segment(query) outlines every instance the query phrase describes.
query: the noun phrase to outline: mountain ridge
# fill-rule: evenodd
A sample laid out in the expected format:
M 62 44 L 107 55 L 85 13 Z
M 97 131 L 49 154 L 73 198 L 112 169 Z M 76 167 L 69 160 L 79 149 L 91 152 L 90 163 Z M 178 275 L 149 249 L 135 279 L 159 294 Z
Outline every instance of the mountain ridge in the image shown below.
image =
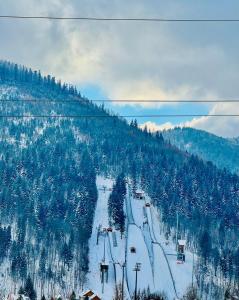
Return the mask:
M 222 169 L 225 168 L 232 172 L 239 173 L 239 145 L 236 138 L 234 139 L 229 139 L 217 136 L 209 132 L 188 127 L 182 128 L 177 127 L 177 128 L 169 130 L 163 131 L 162 133 L 165 139 L 169 141 L 180 149 L 196 155 L 206 161 L 211 161 L 218 167 Z
M 239 246 L 230 236 L 238 233 L 235 224 L 239 224 L 239 177 L 226 170 L 220 170 L 212 164 L 180 150 L 166 142 L 161 135 L 140 130 L 135 121 L 128 124 L 126 120 L 111 114 L 101 107 L 82 97 L 80 93 L 70 85 L 56 83 L 51 76 L 39 77 L 40 73 L 14 64 L 0 62 L 0 85 L 5 92 L 4 97 L 8 102 L 0 101 L 1 110 L 5 114 L 21 116 L 25 114 L 49 116 L 46 118 L 0 118 L 3 134 L 0 140 L 1 159 L 0 178 L 0 193 L 1 219 L 6 226 L 13 224 L 10 242 L 8 234 L 1 242 L 4 248 L 0 258 L 9 269 L 8 280 L 19 287 L 28 274 L 35 278 L 37 284 L 44 283 L 46 293 L 50 294 L 49 286 L 54 285 L 60 290 L 74 276 L 80 284 L 84 284 L 88 266 L 88 241 L 92 231 L 92 222 L 97 199 L 96 174 L 115 177 L 122 172 L 131 179 L 135 187 L 141 185 L 148 194 L 159 211 L 166 228 L 175 228 L 176 214 L 180 217 L 179 235 L 190 239 L 190 243 L 204 259 L 217 268 L 214 262 L 216 256 L 223 257 L 226 247 L 231 247 L 233 258 L 227 254 L 224 261 L 232 261 L 236 267 L 236 251 Z M 54 115 L 90 115 L 92 118 L 50 118 Z M 202 242 L 206 234 L 211 243 L 206 245 Z M 93 118 L 98 114 L 107 116 L 107 118 Z M 17 101 L 20 99 L 37 101 Z M 68 287 L 74 289 L 73 283 Z M 56 101 L 40 101 L 44 99 Z

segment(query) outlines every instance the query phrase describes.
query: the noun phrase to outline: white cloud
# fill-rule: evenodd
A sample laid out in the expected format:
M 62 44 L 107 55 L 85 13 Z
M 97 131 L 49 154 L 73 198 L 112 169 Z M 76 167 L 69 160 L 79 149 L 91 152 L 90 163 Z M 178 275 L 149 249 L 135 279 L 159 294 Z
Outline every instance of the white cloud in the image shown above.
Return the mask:
M 46 71 L 54 73 L 67 80 L 82 84 L 87 83 L 99 85 L 109 97 L 120 98 L 161 98 L 197 98 L 206 97 L 210 94 L 217 96 L 222 89 L 220 84 L 229 73 L 226 67 L 227 61 L 224 44 L 208 43 L 196 43 L 197 39 L 203 38 L 199 36 L 195 36 L 195 32 L 204 33 L 197 27 L 193 29 L 188 24 L 183 32 L 178 25 L 170 24 L 109 22 L 63 21 L 11 21 L 5 20 L 3 30 L 6 34 L 5 43 L 1 46 L 0 54 L 11 59 L 42 68 Z M 69 1 L 55 0 L 50 2 L 45 0 L 38 1 L 20 0 L 16 6 L 15 1 L 11 0 L 6 4 L 0 4 L 1 12 L 25 14 L 26 8 L 29 15 L 71 15 L 94 16 L 133 16 L 133 17 L 158 15 L 157 11 L 160 7 L 160 14 L 169 16 L 168 5 L 171 9 L 171 14 L 180 16 L 183 10 L 188 11 L 182 2 L 181 9 L 176 0 L 170 4 L 159 4 L 155 2 L 116 0 L 109 2 L 105 0 L 96 1 L 90 0 Z M 224 81 L 224 87 L 230 85 Z M 230 90 L 234 89 L 231 81 Z M 236 71 L 231 68 L 230 73 Z
M 1 43 L 0 57 L 25 64 L 33 67 L 79 85 L 91 84 L 99 86 L 106 96 L 110 98 L 159 99 L 189 99 L 238 97 L 239 65 L 237 49 L 239 43 L 234 37 L 237 32 L 235 28 L 224 26 L 223 30 L 218 24 L 135 23 L 117 22 L 53 21 L 19 21 L 1 20 L 1 36 L 5 43 Z M 221 7 L 228 8 L 227 2 L 222 1 L 221 6 L 209 5 L 207 1 L 200 1 L 195 10 L 195 4 L 184 1 L 154 1 L 134 0 L 130 1 L 124 0 L 71 0 L 67 1 L 59 0 L 19 0 L 17 4 L 15 0 L 10 0 L 0 4 L 0 11 L 4 14 L 50 15 L 116 17 L 185 17 L 191 18 L 210 13 L 215 16 L 225 12 Z M 220 120 L 225 123 L 221 128 L 217 120 L 209 118 L 210 120 L 199 119 L 191 122 L 191 126 L 206 127 L 215 132 L 231 135 L 235 132 L 234 126 L 235 120 Z M 237 11 L 238 1 L 232 1 L 230 13 Z M 230 29 L 231 36 L 227 34 Z
M 239 117 L 201 117 L 203 118 L 195 119 L 190 122 L 188 122 L 184 125 L 204 130 L 209 131 L 217 135 L 227 137 L 234 137 L 239 136 Z M 234 104 L 230 103 L 222 104 L 222 103 L 214 106 L 212 110 L 211 109 L 210 114 L 226 114 L 230 115 L 231 114 L 238 114 L 239 116 L 239 109 L 238 104 Z
M 168 122 L 158 125 L 160 124 L 158 124 L 154 122 L 148 121 L 138 126 L 142 129 L 148 128 L 147 129 L 152 132 L 167 130 L 172 129 L 176 126 L 171 123 L 172 122 Z
M 147 127 L 150 131 L 154 132 L 155 131 L 159 131 L 171 129 L 175 127 L 190 127 L 208 131 L 217 135 L 225 137 L 235 137 L 239 136 L 239 117 L 212 117 L 202 116 L 204 117 L 194 118 L 193 120 L 185 122 L 180 122 L 176 124 L 170 123 L 172 122 L 167 122 L 162 124 L 158 124 L 154 122 L 149 121 L 144 123 L 139 126 L 142 128 Z M 232 114 L 239 115 L 239 109 L 238 104 L 232 103 L 228 103 L 224 104 L 218 104 L 213 107 L 209 113 L 209 114 L 214 115 L 212 114 L 219 115 L 230 115 Z

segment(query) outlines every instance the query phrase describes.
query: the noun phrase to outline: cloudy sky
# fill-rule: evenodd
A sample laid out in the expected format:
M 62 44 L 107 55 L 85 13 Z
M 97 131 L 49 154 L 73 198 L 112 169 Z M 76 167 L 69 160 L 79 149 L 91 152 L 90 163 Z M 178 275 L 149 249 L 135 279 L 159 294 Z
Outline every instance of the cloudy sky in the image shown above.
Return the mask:
M 0 24 L 1 43 L 0 50 L 0 59 L 5 59 L 39 69 L 78 86 L 82 93 L 92 99 L 182 99 L 239 99 L 239 41 L 238 37 L 239 23 L 148 23 L 67 21 L 11 20 L 1 19 Z M 0 15 L 30 15 L 69 16 L 151 18 L 239 18 L 239 0 L 224 1 L 218 0 L 200 0 L 193 1 L 179 0 L 110 0 L 9 0 L 0 2 Z M 239 113 L 239 104 L 162 104 L 126 105 L 110 104 L 113 110 L 121 114 L 205 114 L 209 113 L 222 114 Z M 188 118 L 140 118 L 139 123 L 146 123 L 151 128 L 167 128 L 177 124 L 191 126 L 209 131 L 222 136 L 239 136 L 239 118 Z

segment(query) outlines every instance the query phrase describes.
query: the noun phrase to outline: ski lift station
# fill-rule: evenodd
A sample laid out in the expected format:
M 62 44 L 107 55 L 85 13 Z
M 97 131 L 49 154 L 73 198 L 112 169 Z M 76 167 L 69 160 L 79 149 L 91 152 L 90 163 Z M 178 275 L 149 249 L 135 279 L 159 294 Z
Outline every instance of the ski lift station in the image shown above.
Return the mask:
M 144 200 L 145 198 L 144 192 L 140 190 L 136 190 L 134 194 L 135 198 L 139 200 Z
M 90 300 L 101 300 L 101 298 L 100 297 L 96 295 L 92 295 L 89 299 Z
M 102 299 L 91 290 L 87 290 L 80 299 L 83 300 L 100 300 Z
M 186 240 L 184 240 L 180 239 L 179 241 L 178 239 L 177 246 L 177 259 L 178 263 L 182 263 L 185 262 L 185 250 Z

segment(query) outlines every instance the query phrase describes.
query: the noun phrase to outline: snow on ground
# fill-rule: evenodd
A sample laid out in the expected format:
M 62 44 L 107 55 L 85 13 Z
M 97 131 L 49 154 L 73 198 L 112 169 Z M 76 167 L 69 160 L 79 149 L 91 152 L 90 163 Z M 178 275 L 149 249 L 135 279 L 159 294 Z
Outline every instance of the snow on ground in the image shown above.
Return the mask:
M 112 179 L 108 179 L 101 177 L 97 177 L 98 198 L 93 225 L 93 231 L 89 243 L 89 270 L 87 284 L 84 288 L 84 290 L 90 289 L 102 298 L 102 300 L 109 300 L 113 299 L 116 284 L 122 284 L 122 266 L 125 260 L 125 236 L 121 236 L 119 231 L 117 231 L 113 228 L 113 232 L 102 232 L 103 229 L 109 227 L 108 209 L 108 201 L 113 183 Z M 100 264 L 104 259 L 105 255 L 105 263 L 109 264 L 109 275 L 108 282 L 104 284 L 104 289 L 101 281 L 99 267 L 100 269 Z M 127 287 L 126 278 L 125 276 L 124 285 L 124 294 L 126 300 L 130 299 Z M 99 225 L 101 228 L 101 233 L 98 240 L 98 246 L 97 243 L 97 234 Z
M 150 229 L 148 225 L 147 217 L 145 207 L 145 202 L 141 200 L 138 200 L 132 197 L 130 199 L 134 221 L 137 226 L 141 229 L 143 236 L 145 245 L 146 245 L 153 275 L 154 275 L 154 255 L 152 242 L 150 234 Z
M 144 241 L 147 246 L 148 252 L 148 256 L 150 259 L 152 268 L 154 285 L 151 289 L 151 291 L 160 292 L 164 291 L 167 295 L 170 300 L 175 298 L 176 294 L 173 284 L 173 279 L 170 273 L 169 267 L 167 261 L 163 252 L 162 248 L 157 244 L 152 243 L 155 239 L 152 232 L 152 224 L 151 219 L 148 213 L 149 208 L 145 207 L 146 202 L 150 202 L 150 199 L 144 200 L 135 199 L 131 199 L 132 210 L 135 222 L 141 228 L 144 236 Z
M 134 222 L 139 226 L 143 225 L 143 221 L 145 221 L 147 220 L 145 216 L 144 215 L 143 209 L 145 202 L 144 204 L 144 200 L 139 200 L 132 197 L 131 198 L 131 204 L 133 216 Z
M 116 277 L 116 281 L 117 285 L 122 284 L 123 277 L 123 264 L 125 263 L 126 255 L 126 239 L 124 234 L 121 239 L 121 235 L 119 231 L 114 231 L 112 234 L 111 231 L 108 235 L 112 256 L 112 260 L 115 267 Z M 124 296 L 126 300 L 130 299 L 130 296 L 126 279 L 126 275 L 125 273 L 124 280 Z M 115 235 L 116 244 L 115 245 L 113 237 L 114 233 Z
M 131 296 L 134 292 L 135 282 L 135 271 L 132 270 L 135 268 L 136 263 L 141 263 L 140 270 L 138 274 L 138 289 L 142 290 L 150 287 L 150 291 L 154 289 L 153 278 L 152 270 L 148 253 L 140 228 L 133 224 L 130 224 L 128 228 L 128 237 L 127 260 L 127 277 Z M 135 247 L 137 253 L 131 253 L 130 248 Z
M 176 247 L 174 243 L 170 239 L 168 245 L 166 244 L 166 240 L 163 234 L 160 233 L 160 222 L 159 215 L 156 208 L 152 206 L 149 208 L 147 208 L 147 214 L 152 221 L 149 220 L 149 223 L 151 223 L 154 239 L 159 243 L 160 243 L 163 248 L 168 260 L 172 273 L 173 278 L 175 283 L 176 290 L 179 297 L 182 297 L 188 287 L 191 285 L 192 281 L 193 255 L 191 252 L 186 249 L 185 254 L 186 259 L 185 263 L 181 264 L 177 264 L 176 255 Z
M 134 294 L 135 284 L 135 272 L 134 270 L 136 263 L 142 264 L 138 273 L 138 290 L 146 289 L 149 287 L 152 292 L 165 292 L 169 300 L 178 299 L 184 294 L 192 279 L 192 253 L 186 250 L 186 263 L 177 265 L 175 245 L 171 239 L 168 245 L 165 244 L 165 237 L 160 231 L 161 224 L 158 212 L 153 206 L 145 207 L 145 202 L 150 202 L 150 198 L 146 196 L 146 200 L 140 200 L 134 199 L 129 186 L 125 205 L 126 219 L 126 233 L 121 237 L 120 232 L 112 228 L 114 232 L 103 232 L 103 228 L 109 228 L 108 211 L 108 201 L 113 183 L 113 180 L 100 177 L 97 178 L 98 196 L 98 200 L 95 213 L 92 235 L 89 242 L 89 268 L 88 281 L 85 289 L 91 289 L 104 300 L 112 300 L 116 284 L 122 284 L 122 266 L 125 260 L 126 265 L 124 285 L 125 299 L 129 299 Z M 104 259 L 109 265 L 109 276 L 108 281 L 104 286 L 104 291 L 102 286 L 99 269 L 100 264 Z M 102 227 L 97 246 L 97 234 L 99 225 Z M 131 247 L 135 247 L 136 253 L 131 253 Z
M 128 222 L 127 231 L 127 251 L 126 255 L 127 269 L 127 277 L 130 294 L 133 295 L 135 287 L 135 271 L 132 270 L 135 268 L 136 263 L 141 263 L 141 265 L 138 277 L 138 290 L 150 288 L 150 290 L 154 290 L 153 264 L 153 254 L 151 250 L 151 243 L 144 233 L 144 223 L 145 219 L 142 218 L 143 214 L 143 209 L 139 202 L 133 199 L 132 194 L 128 188 L 128 193 L 126 199 L 126 213 Z M 131 247 L 135 247 L 137 253 L 131 253 Z
M 147 255 L 151 262 L 153 275 L 154 289 L 151 291 L 164 291 L 170 300 L 178 297 L 182 297 L 186 290 L 190 285 L 192 281 L 193 255 L 190 251 L 186 250 L 185 252 L 186 258 L 186 262 L 183 264 L 177 264 L 175 244 L 170 240 L 168 245 L 166 245 L 166 241 L 164 235 L 160 231 L 160 225 L 161 223 L 157 209 L 151 204 L 149 208 L 144 205 L 151 202 L 151 199 L 145 194 L 145 200 L 139 200 L 132 197 L 130 200 L 134 223 L 141 229 L 144 238 L 144 242 L 147 246 L 148 251 Z
M 108 241 L 107 234 L 105 233 L 99 236 L 98 246 L 97 243 L 97 235 L 99 224 L 102 228 L 106 228 L 109 226 L 108 217 L 108 200 L 110 193 L 109 188 L 113 187 L 112 186 L 112 180 L 103 178 L 104 177 L 97 177 L 98 199 L 96 207 L 94 220 L 93 225 L 92 235 L 89 241 L 89 267 L 88 280 L 84 290 L 91 289 L 94 293 L 98 295 L 104 300 L 113 299 L 114 290 L 115 286 L 115 279 L 114 268 L 109 247 Z M 109 264 L 109 274 L 108 283 L 105 283 L 104 288 L 101 282 L 100 271 L 100 264 L 104 258 L 104 247 L 105 249 L 105 262 Z M 106 188 L 104 191 L 104 185 Z
M 125 202 L 126 202 L 125 208 L 126 212 L 125 210 L 127 221 L 128 224 L 135 224 L 134 216 L 133 215 L 132 208 L 131 197 L 132 197 L 128 187 L 128 191 Z
M 168 297 L 168 299 L 175 299 L 175 291 L 173 285 L 172 279 L 168 267 L 167 262 L 165 258 L 162 250 L 159 245 L 155 244 L 153 244 L 154 257 L 155 257 L 154 261 L 155 279 L 155 291 L 158 292 L 165 292 L 165 293 Z

